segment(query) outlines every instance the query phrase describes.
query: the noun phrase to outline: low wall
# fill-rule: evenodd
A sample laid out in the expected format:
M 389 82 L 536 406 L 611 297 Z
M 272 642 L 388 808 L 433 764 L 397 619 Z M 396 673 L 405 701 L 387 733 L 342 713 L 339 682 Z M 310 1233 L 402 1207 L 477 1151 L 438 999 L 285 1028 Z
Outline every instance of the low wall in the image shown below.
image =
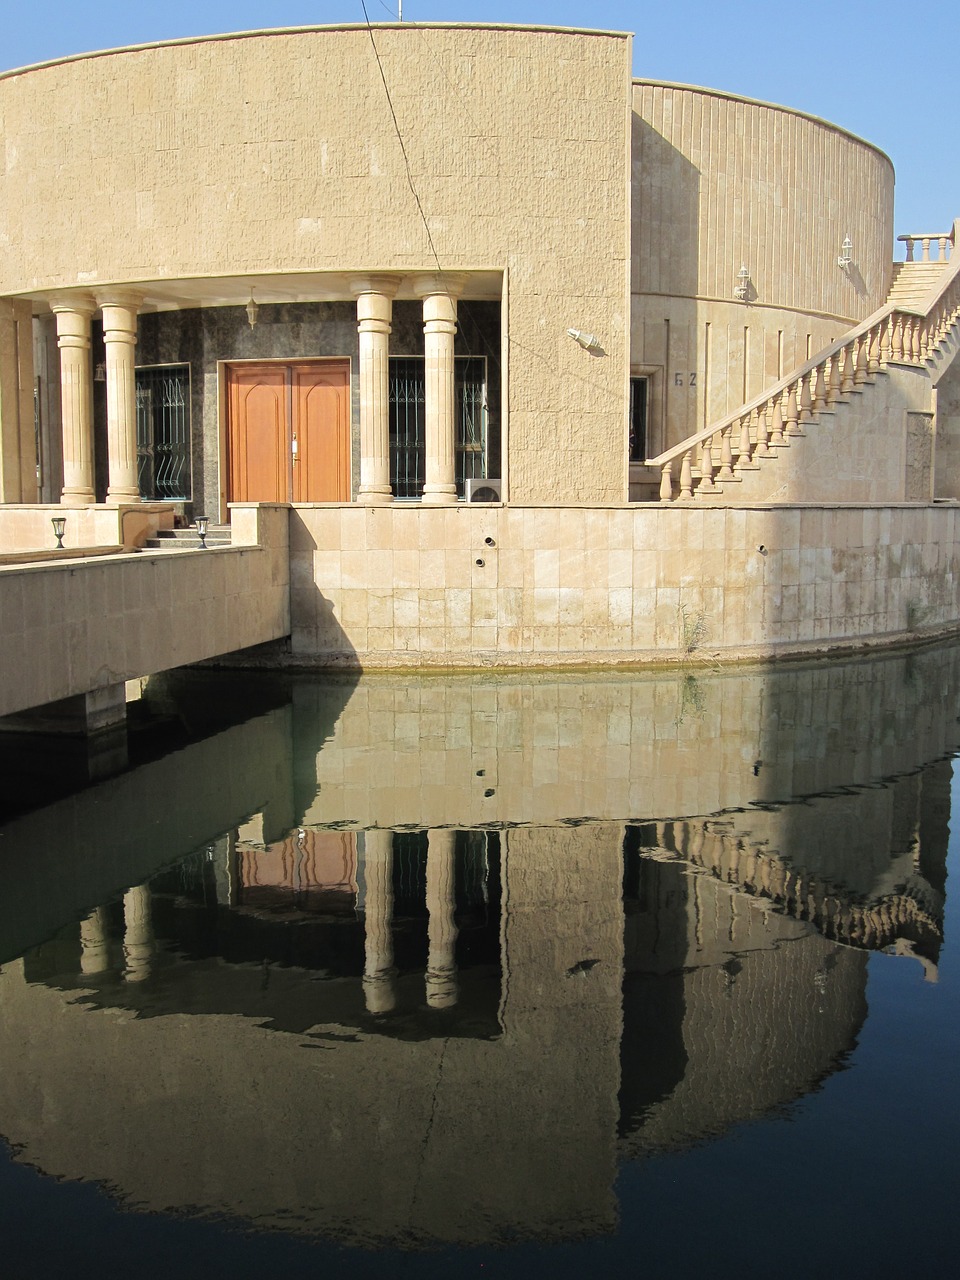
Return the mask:
M 0 505 L 0 552 L 15 553 L 56 549 L 57 543 L 50 523 L 53 517 L 65 516 L 64 549 L 73 549 L 121 545 L 128 550 L 138 547 L 159 530 L 174 528 L 174 506 L 168 503 L 138 503 L 118 506 L 96 505 L 73 507 L 57 504 L 15 505 Z
M 902 504 L 890 506 L 757 506 L 713 509 L 674 505 L 603 508 L 526 508 L 486 505 L 435 508 L 396 504 L 389 507 L 294 507 L 290 514 L 291 640 L 293 662 L 324 667 L 400 668 L 619 665 L 761 658 L 904 641 L 954 630 L 960 620 L 960 508 L 955 504 Z
M 192 552 L 146 552 L 38 564 L 0 566 L 0 716 L 280 638 L 289 631 L 287 536 L 287 516 L 284 508 L 266 507 L 236 509 L 234 539 L 237 545 Z

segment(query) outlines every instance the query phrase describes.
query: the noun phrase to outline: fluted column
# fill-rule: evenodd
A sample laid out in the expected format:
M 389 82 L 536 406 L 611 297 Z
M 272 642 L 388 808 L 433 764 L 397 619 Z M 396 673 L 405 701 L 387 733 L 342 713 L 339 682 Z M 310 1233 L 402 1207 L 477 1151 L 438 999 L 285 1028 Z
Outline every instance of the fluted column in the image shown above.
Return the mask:
M 143 981 L 149 976 L 153 951 L 153 938 L 150 891 L 146 884 L 130 888 L 123 896 L 124 922 L 124 953 L 126 966 L 124 976 L 127 982 Z
M 393 501 L 390 477 L 389 433 L 389 336 L 391 332 L 392 302 L 399 282 L 389 275 L 354 278 L 350 285 L 357 298 L 357 309 L 359 344 L 360 434 L 360 478 L 358 501 L 367 505 L 383 505 Z
M 98 295 L 98 301 L 102 309 L 106 372 L 108 457 L 108 479 L 107 502 L 115 505 L 139 501 L 135 375 L 135 349 L 137 338 L 137 309 L 141 298 L 137 295 L 125 291 L 121 293 Z
M 364 838 L 364 867 L 365 899 L 364 903 L 365 957 L 363 988 L 367 1008 L 370 1013 L 376 1014 L 390 1012 L 395 1005 L 394 979 L 395 975 L 392 939 L 393 890 L 392 886 L 393 866 L 393 831 L 366 831 Z
M 439 1009 L 449 1007 L 457 1003 L 458 989 L 455 956 L 455 946 L 458 933 L 455 922 L 455 858 L 456 832 L 448 830 L 429 831 L 426 874 L 426 903 L 429 917 L 428 928 L 428 960 L 425 984 L 427 1002 L 430 1007 Z
M 422 495 L 425 502 L 440 504 L 453 504 L 457 502 L 455 466 L 456 444 L 454 353 L 457 313 L 457 299 L 463 283 L 463 277 L 438 274 L 419 278 L 415 283 L 415 292 L 422 298 L 425 348 L 425 482 Z
M 92 297 L 79 296 L 51 303 L 55 315 L 60 362 L 63 476 L 62 503 L 95 503 L 93 436 L 93 405 L 91 363 L 90 321 L 96 305 Z
M 108 946 L 108 937 L 106 925 L 106 914 L 103 907 L 94 910 L 80 925 L 81 958 L 80 963 L 81 974 L 92 975 L 104 972 L 109 967 Z

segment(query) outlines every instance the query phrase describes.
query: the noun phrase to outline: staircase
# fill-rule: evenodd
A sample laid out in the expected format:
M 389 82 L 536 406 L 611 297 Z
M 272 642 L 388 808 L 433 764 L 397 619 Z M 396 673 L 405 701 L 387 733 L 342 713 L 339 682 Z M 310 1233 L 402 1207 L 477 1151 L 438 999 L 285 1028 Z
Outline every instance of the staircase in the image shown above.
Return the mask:
M 201 549 L 201 541 L 195 527 L 184 529 L 159 530 L 155 536 L 145 540 L 140 550 L 175 552 Z M 209 525 L 205 540 L 207 548 L 231 545 L 231 529 L 229 525 Z
M 860 496 L 850 490 L 846 501 L 889 501 L 895 498 L 870 494 L 871 450 L 876 458 L 875 424 L 884 404 L 870 388 L 892 375 L 908 404 L 918 404 L 916 374 L 928 376 L 955 356 L 960 344 L 960 253 L 947 257 L 960 232 L 960 219 L 949 234 L 899 237 L 907 243 L 907 261 L 896 265 L 890 292 L 884 306 L 785 378 L 720 421 L 645 463 L 660 470 L 660 501 L 730 502 L 734 491 L 737 503 L 756 501 L 839 501 L 836 490 L 844 478 L 836 441 L 854 442 L 854 455 L 841 461 L 864 482 Z M 804 438 L 828 427 L 834 428 L 820 438 L 826 449 L 803 450 Z M 779 482 L 770 471 L 793 452 L 793 457 Z

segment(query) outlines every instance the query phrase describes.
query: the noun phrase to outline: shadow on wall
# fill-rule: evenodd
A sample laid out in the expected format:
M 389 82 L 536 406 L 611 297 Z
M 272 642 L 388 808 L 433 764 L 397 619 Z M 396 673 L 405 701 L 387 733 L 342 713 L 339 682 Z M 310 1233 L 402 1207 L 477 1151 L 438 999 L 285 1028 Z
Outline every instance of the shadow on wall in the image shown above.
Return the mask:
M 703 427 L 709 363 L 698 333 L 695 302 L 699 283 L 699 234 L 700 172 L 650 124 L 634 112 L 632 124 L 631 376 L 647 378 L 647 437 L 643 453 L 632 448 L 633 460 L 652 457 Z

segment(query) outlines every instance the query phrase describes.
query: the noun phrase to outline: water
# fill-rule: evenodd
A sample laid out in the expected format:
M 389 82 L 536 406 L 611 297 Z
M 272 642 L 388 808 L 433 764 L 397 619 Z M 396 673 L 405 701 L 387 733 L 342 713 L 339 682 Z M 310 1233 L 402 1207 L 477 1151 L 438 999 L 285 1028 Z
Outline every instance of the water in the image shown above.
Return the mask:
M 6 818 L 0 837 L 0 1236 L 6 1277 L 106 1272 L 132 1276 L 391 1275 L 618 1275 L 809 1276 L 822 1271 L 946 1267 L 960 1241 L 955 1209 L 960 1122 L 956 1096 L 960 992 L 951 757 L 960 747 L 960 650 L 949 646 L 863 662 L 649 676 L 293 678 L 183 674 L 153 681 L 122 774 L 91 784 L 103 762 L 48 742 L 5 746 Z

